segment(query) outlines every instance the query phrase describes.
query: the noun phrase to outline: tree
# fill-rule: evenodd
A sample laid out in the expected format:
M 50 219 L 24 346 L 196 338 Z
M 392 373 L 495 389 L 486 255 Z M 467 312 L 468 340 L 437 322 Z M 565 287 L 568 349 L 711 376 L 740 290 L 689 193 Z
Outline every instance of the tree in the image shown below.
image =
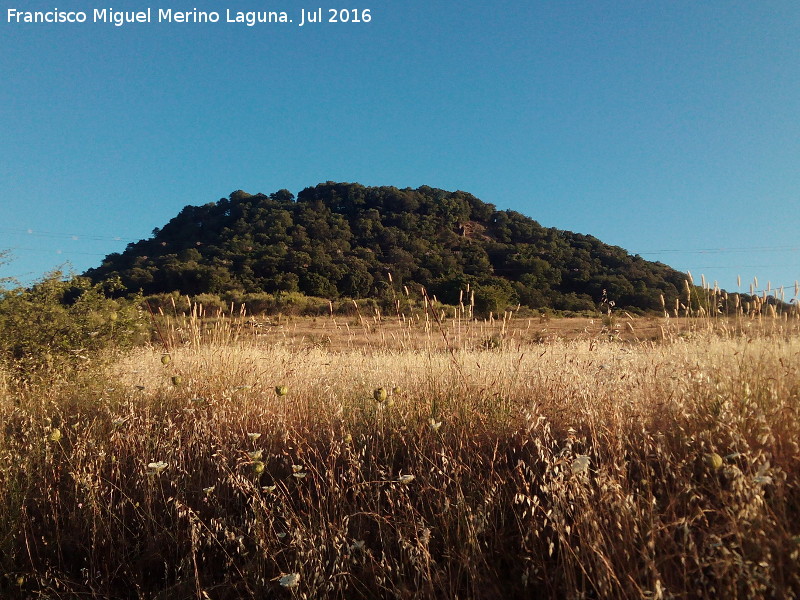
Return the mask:
M 221 293 L 236 290 L 252 293 L 295 291 L 327 297 L 362 297 L 384 292 L 387 273 L 392 273 L 396 285 L 419 284 L 448 297 L 454 282 L 483 282 L 487 286 L 485 309 L 495 312 L 506 299 L 535 308 L 565 306 L 585 308 L 607 289 L 621 308 L 651 309 L 661 293 L 672 303 L 683 288 L 684 276 L 664 265 L 645 261 L 590 236 L 546 227 L 515 211 L 501 211 L 463 191 L 450 192 L 425 186 L 417 188 L 366 187 L 356 183 L 327 182 L 302 190 L 296 198 L 287 190 L 253 195 L 239 190 L 215 203 L 185 207 L 163 227 L 154 229 L 152 238 L 130 244 L 123 253 L 109 255 L 99 267 L 86 273 L 96 283 L 117 275 L 131 292 L 162 293 L 178 290 L 190 294 Z
M 0 267 L 6 265 L 11 262 L 11 255 L 10 250 L 0 250 Z M 14 279 L 11 277 L 0 277 L 0 292 L 9 284 L 13 283 Z

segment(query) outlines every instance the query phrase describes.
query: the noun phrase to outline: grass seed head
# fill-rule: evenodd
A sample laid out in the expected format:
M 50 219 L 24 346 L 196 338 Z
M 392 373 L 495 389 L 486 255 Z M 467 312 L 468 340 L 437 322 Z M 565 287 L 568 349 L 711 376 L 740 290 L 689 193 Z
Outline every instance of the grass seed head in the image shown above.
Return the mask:
M 704 455 L 704 462 L 710 469 L 714 470 L 718 469 L 722 467 L 723 461 L 722 457 L 718 453 L 714 452 L 712 453 L 708 453 Z

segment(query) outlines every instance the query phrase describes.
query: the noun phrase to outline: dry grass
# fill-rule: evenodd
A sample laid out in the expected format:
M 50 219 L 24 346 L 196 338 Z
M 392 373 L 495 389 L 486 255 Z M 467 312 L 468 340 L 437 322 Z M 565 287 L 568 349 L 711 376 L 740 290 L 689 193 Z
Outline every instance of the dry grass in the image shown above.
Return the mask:
M 299 322 L 270 325 L 257 336 L 245 322 L 218 322 L 205 328 L 190 317 L 163 327 L 169 362 L 154 348 L 135 350 L 104 370 L 91 370 L 28 387 L 0 386 L 0 524 L 0 591 L 4 597 L 96 598 L 787 598 L 800 594 L 800 414 L 800 342 L 791 319 L 718 322 L 701 327 L 654 320 L 654 336 L 641 335 L 647 321 L 584 323 L 565 339 L 533 333 L 565 325 L 552 322 L 470 324 L 444 317 L 445 337 L 436 325 L 364 318 L 347 324 L 322 319 L 311 334 Z

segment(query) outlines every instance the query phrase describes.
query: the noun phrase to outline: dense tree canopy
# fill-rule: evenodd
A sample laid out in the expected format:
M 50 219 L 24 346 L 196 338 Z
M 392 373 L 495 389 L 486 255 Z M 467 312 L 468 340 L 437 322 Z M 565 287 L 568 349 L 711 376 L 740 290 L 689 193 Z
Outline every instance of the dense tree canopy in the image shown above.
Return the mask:
M 660 311 L 662 294 L 671 306 L 683 287 L 685 276 L 663 264 L 650 262 L 590 236 L 544 227 L 532 219 L 511 210 L 501 211 L 464 191 L 450 192 L 425 186 L 413 190 L 330 182 L 302 190 L 296 198 L 285 189 L 269 195 L 237 191 L 215 203 L 186 207 L 149 239 L 130 244 L 124 252 L 108 255 L 101 266 L 86 273 L 96 282 L 118 276 L 129 291 L 147 294 L 176 291 L 186 294 L 241 292 L 298 292 L 320 297 L 386 297 L 404 286 L 413 293 L 423 286 L 442 301 L 456 303 L 468 283 L 475 292 L 477 301 L 490 310 L 520 303 L 529 307 L 568 310 L 596 309 L 604 293 L 622 308 Z

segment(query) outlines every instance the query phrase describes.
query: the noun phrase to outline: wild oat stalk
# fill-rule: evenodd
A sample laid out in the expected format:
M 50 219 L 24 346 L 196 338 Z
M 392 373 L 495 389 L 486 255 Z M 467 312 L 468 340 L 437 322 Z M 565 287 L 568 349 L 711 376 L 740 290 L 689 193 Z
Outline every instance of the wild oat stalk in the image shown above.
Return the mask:
M 487 349 L 477 343 L 456 353 L 435 310 L 430 311 L 446 343 L 439 351 L 418 352 L 381 347 L 346 349 L 354 340 L 343 326 L 337 352 L 314 345 L 278 325 L 268 336 L 246 333 L 238 315 L 203 320 L 198 309 L 196 319 L 171 316 L 168 334 L 176 337 L 166 364 L 154 348 L 133 349 L 115 363 L 20 387 L 11 381 L 0 387 L 0 543 L 0 591 L 4 597 L 71 597 L 524 598 L 792 597 L 800 594 L 800 494 L 799 339 L 785 322 L 760 334 L 755 321 L 747 334 L 680 330 L 660 344 L 609 342 L 592 329 L 573 341 L 524 342 Z

